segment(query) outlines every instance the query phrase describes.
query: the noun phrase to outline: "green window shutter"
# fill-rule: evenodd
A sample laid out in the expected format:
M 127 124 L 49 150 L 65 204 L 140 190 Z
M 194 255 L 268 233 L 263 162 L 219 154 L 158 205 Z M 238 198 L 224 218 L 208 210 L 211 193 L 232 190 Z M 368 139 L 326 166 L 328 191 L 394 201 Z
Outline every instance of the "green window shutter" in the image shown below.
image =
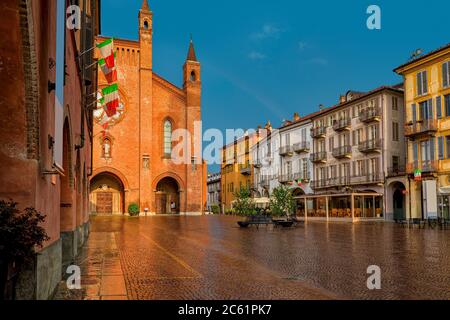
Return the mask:
M 437 119 L 441 119 L 442 117 L 442 105 L 441 96 L 437 96 L 439 97 L 436 97 L 436 109 Z

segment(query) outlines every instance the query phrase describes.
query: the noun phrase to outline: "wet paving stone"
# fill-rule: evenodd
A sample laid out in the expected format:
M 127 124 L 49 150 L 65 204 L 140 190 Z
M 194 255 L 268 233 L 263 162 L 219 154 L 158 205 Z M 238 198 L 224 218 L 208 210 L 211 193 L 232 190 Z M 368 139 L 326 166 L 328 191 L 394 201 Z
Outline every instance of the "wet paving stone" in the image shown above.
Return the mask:
M 115 217 L 93 217 L 90 238 L 79 259 L 82 266 L 82 273 L 101 277 L 101 285 L 89 283 L 90 287 L 81 298 L 118 299 L 246 299 L 252 300 L 275 299 L 450 299 L 450 230 L 407 229 L 388 223 L 363 223 L 359 224 L 310 222 L 298 228 L 286 229 L 279 228 L 241 229 L 236 224 L 237 218 L 225 216 L 183 217 L 166 217 L 157 216 L 137 218 Z M 368 276 L 367 269 L 371 264 L 381 267 L 382 290 L 368 290 L 366 285 Z M 70 299 L 71 295 L 60 293 L 60 297 Z

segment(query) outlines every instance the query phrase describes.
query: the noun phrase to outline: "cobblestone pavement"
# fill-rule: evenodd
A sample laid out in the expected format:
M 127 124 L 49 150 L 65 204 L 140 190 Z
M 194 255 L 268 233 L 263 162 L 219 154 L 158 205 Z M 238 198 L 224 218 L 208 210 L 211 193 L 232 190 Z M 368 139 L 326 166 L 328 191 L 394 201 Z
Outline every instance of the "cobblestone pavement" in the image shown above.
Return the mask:
M 450 299 L 450 231 L 436 230 L 408 229 L 387 223 L 359 224 L 310 222 L 305 225 L 294 229 L 262 228 L 239 229 L 236 218 L 221 216 L 187 217 L 164 217 L 157 216 L 136 218 L 108 217 L 93 217 L 90 238 L 78 261 L 82 267 L 83 291 L 70 292 L 62 287 L 56 298 L 65 299 L 246 299 L 252 300 L 271 299 Z M 373 291 L 367 289 L 367 268 L 371 265 L 380 266 L 382 273 L 382 289 Z

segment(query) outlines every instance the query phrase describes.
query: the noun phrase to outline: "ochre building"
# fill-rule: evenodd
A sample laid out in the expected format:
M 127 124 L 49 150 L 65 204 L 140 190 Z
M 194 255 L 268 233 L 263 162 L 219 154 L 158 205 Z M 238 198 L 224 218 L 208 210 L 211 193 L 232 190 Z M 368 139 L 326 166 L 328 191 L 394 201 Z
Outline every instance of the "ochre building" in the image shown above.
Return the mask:
M 195 145 L 200 139 L 194 139 L 194 129 L 201 120 L 201 67 L 195 53 L 192 41 L 189 46 L 188 55 L 182 69 L 183 83 L 181 88 L 171 83 L 153 71 L 152 38 L 153 32 L 152 23 L 153 15 L 146 0 L 144 1 L 138 17 L 139 27 L 139 41 L 114 39 L 121 106 L 109 129 L 105 131 L 95 116 L 94 134 L 93 173 L 90 199 L 91 213 L 100 215 L 127 214 L 130 204 L 136 203 L 139 207 L 141 214 L 202 214 L 206 204 L 206 167 Z M 178 144 L 172 142 L 173 133 L 179 129 L 186 129 L 190 136 L 186 153 L 183 153 L 185 160 L 181 163 L 172 160 L 171 154 Z M 107 81 L 99 69 L 99 90 L 107 86 Z M 96 42 L 101 42 L 105 38 L 99 38 Z

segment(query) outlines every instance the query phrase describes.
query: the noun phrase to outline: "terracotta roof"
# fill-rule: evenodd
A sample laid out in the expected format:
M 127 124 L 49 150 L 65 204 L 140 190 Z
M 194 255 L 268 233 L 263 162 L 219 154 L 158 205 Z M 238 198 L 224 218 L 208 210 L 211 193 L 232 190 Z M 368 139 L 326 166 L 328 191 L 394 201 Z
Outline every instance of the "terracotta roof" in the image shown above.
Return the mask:
M 197 60 L 194 47 L 192 39 L 191 39 L 188 52 L 187 59 L 189 61 L 197 61 Z
M 421 60 L 446 49 L 450 48 L 450 43 L 447 44 L 441 47 L 431 51 L 426 54 L 423 55 L 413 59 L 405 63 L 394 69 L 394 72 L 398 73 L 399 69 L 403 68 L 413 63 Z
M 142 5 L 141 10 L 146 11 L 150 11 L 150 8 L 147 0 L 143 0 L 143 4 Z

